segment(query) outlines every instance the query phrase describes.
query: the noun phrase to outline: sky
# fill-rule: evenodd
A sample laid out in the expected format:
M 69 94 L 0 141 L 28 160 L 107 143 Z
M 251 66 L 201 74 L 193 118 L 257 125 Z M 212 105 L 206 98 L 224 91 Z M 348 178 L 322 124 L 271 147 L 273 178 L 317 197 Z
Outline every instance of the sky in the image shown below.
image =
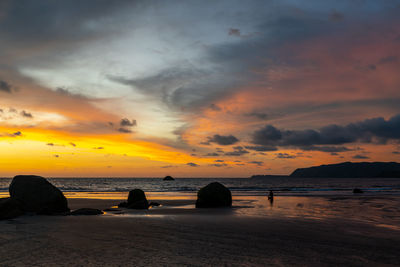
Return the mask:
M 9 177 L 19 174 L 35 174 L 53 177 L 159 177 L 167 175 L 178 177 L 248 177 L 254 174 L 289 174 L 297 168 L 348 161 L 400 161 L 400 16 L 400 0 L 344 0 L 326 1 L 314 0 L 210 1 L 170 0 L 166 1 L 82 0 L 59 1 L 45 0 L 0 0 L 0 176 Z

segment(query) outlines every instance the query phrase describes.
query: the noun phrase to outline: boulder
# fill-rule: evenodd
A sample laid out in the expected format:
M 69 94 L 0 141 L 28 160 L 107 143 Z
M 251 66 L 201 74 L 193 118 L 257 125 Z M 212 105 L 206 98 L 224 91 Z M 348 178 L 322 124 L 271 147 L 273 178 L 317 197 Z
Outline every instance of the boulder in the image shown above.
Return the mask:
M 169 176 L 166 176 L 162 179 L 165 181 L 170 181 L 175 180 L 173 177 Z
M 149 206 L 153 206 L 154 207 L 162 205 L 161 204 L 157 202 L 150 202 Z
M 355 188 L 354 190 L 353 188 L 353 193 L 359 194 L 360 193 L 364 193 L 361 189 Z
M 69 215 L 96 215 L 103 214 L 103 212 L 102 211 L 98 209 L 88 208 L 82 208 L 75 210 L 69 213 Z
M 44 178 L 39 176 L 29 175 L 18 175 L 13 178 L 9 188 L 10 197 L 18 203 L 19 208 L 25 212 L 33 212 L 39 214 L 60 214 L 69 212 L 68 203 L 63 193 Z
M 126 202 L 122 202 L 118 204 L 118 207 L 121 208 L 127 208 L 128 207 L 128 203 Z
M 223 185 L 217 182 L 213 182 L 202 188 L 198 192 L 198 197 L 196 203 L 196 208 L 205 208 L 224 207 L 228 207 L 232 206 L 232 198 L 230 190 Z
M 19 208 L 18 203 L 16 200 L 9 198 L 1 198 L 0 201 L 0 220 L 11 219 L 19 216 L 24 214 L 24 212 Z
M 146 197 L 144 191 L 143 191 L 140 189 L 134 189 L 129 192 L 128 198 L 127 202 L 126 207 L 130 209 L 148 209 L 149 205 Z M 121 205 L 122 203 L 118 206 L 120 207 L 124 207 Z

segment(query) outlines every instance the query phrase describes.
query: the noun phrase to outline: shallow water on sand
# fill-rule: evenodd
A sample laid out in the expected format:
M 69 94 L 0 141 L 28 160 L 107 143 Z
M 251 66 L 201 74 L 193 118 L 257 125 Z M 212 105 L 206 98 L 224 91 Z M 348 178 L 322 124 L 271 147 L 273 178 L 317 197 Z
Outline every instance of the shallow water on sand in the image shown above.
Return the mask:
M 125 210 L 116 213 L 110 212 L 106 215 L 127 216 L 166 216 L 203 215 L 218 216 L 223 215 L 274 218 L 290 218 L 316 220 L 324 220 L 335 219 L 348 220 L 365 223 L 400 231 L 400 197 L 391 195 L 385 196 L 352 195 L 348 196 L 297 196 L 275 195 L 273 202 L 269 201 L 266 195 L 260 196 L 237 194 L 233 194 L 233 204 L 232 209 L 222 209 L 212 210 L 195 208 L 196 192 L 148 192 L 146 194 L 149 201 L 155 201 L 161 203 L 161 207 L 153 207 L 147 211 Z M 65 194 L 68 199 L 114 199 L 116 204 L 127 199 L 128 192 L 70 192 Z

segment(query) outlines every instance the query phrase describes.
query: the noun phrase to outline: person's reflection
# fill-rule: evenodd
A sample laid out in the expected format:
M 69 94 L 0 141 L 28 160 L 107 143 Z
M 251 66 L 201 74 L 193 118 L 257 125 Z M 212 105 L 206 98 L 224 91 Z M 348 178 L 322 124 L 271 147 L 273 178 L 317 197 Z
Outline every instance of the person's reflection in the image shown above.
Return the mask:
M 273 205 L 274 197 L 273 191 L 271 189 L 269 192 L 268 199 L 272 208 Z

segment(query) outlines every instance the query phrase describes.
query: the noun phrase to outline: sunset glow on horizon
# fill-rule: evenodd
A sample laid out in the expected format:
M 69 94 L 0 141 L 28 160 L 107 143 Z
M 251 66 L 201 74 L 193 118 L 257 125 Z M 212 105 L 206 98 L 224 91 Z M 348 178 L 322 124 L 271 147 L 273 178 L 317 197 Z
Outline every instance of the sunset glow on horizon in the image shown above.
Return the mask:
M 52 177 L 162 177 L 166 175 L 177 177 L 248 177 L 255 174 L 289 174 L 297 168 L 349 161 L 400 161 L 400 3 L 396 1 L 178 1 L 10 1 L 0 1 L 0 177 L 11 177 L 18 174 L 34 174 Z

